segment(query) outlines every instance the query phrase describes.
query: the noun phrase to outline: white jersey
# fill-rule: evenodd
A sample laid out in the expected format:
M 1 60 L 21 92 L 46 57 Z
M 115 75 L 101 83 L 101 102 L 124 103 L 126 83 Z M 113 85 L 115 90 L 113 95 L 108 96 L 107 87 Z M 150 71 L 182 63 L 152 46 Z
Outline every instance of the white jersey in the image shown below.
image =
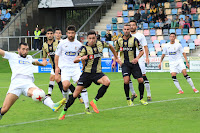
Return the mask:
M 147 42 L 145 36 L 142 34 L 138 32 L 134 33 L 136 34 L 130 34 L 135 37 L 139 40 L 139 42 L 142 47 L 147 46 Z M 140 61 L 144 61 L 144 56 L 141 56 L 139 60 Z M 136 50 L 136 55 L 137 57 L 140 51 L 137 49 Z M 144 47 L 143 50 L 144 52 Z
M 59 64 L 59 68 L 61 68 L 61 69 L 65 67 L 79 67 L 79 64 L 78 63 L 74 63 L 74 60 L 78 54 L 78 50 L 82 47 L 82 43 L 77 40 L 74 40 L 74 42 L 71 42 L 67 39 L 63 40 L 62 40 L 57 47 L 57 49 L 55 53 L 55 54 L 59 56 L 60 60 L 59 58 L 60 63 Z
M 182 52 L 183 54 L 183 49 L 181 44 L 180 43 L 176 43 L 176 42 L 173 44 L 171 44 L 170 42 L 168 43 L 164 46 L 162 54 L 169 55 L 169 63 L 172 64 L 183 60 L 181 56 Z
M 21 57 L 20 55 L 15 53 L 5 52 L 5 56 L 2 58 L 8 59 L 12 73 L 12 75 L 11 80 L 12 80 L 17 76 L 27 76 L 33 79 L 34 79 L 33 70 L 33 64 L 32 64 L 35 60 L 31 57 L 33 56 L 27 55 L 27 57 L 25 58 Z

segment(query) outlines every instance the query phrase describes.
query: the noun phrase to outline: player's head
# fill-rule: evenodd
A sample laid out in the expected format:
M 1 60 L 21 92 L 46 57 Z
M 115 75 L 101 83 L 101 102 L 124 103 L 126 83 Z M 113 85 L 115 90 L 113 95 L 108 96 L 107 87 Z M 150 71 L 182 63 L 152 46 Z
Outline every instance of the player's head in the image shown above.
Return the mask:
M 69 25 L 66 30 L 68 32 L 66 33 L 69 41 L 73 42 L 75 38 L 76 31 L 76 27 L 73 25 Z
M 18 47 L 18 53 L 21 57 L 26 58 L 27 55 L 29 50 L 29 47 L 27 43 L 21 42 Z
M 130 30 L 131 32 L 135 32 L 137 28 L 137 21 L 136 20 L 132 20 L 129 22 L 130 26 Z
M 174 33 L 170 33 L 170 37 L 169 38 L 171 43 L 174 43 L 176 38 L 176 34 Z
M 58 28 L 56 28 L 54 32 L 54 37 L 55 35 L 56 40 L 60 40 L 62 35 L 61 30 Z
M 96 42 L 97 41 L 96 32 L 94 30 L 90 30 L 89 32 L 88 30 L 87 36 L 88 44 L 89 46 L 93 46 Z
M 47 29 L 46 36 L 48 41 L 49 40 L 53 40 L 54 38 L 53 33 L 53 29 Z
M 123 28 L 124 36 L 128 37 L 129 35 L 130 37 L 130 25 L 127 23 L 126 23 Z

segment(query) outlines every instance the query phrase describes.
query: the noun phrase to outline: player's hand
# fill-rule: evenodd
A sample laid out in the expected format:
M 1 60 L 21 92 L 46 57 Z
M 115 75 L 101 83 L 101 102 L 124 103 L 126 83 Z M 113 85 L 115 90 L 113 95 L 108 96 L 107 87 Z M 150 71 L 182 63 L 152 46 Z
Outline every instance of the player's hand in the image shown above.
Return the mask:
M 116 61 L 121 67 L 122 65 L 122 61 L 120 59 L 116 59 Z
M 55 75 L 58 75 L 60 71 L 60 68 L 58 66 L 55 70 Z
M 86 55 L 82 57 L 81 56 L 81 60 L 87 60 L 88 59 L 88 55 Z
M 188 62 L 186 62 L 186 66 L 189 68 L 190 67 Z
M 48 64 L 47 60 L 43 60 L 42 62 L 43 66 L 46 66 Z
M 131 61 L 134 65 L 135 64 L 138 62 L 138 59 L 136 58 Z
M 158 66 L 159 69 L 161 69 L 161 62 Z
M 149 58 L 146 58 L 146 63 L 149 64 Z
M 116 62 L 113 61 L 112 66 L 112 68 L 115 68 L 116 66 Z

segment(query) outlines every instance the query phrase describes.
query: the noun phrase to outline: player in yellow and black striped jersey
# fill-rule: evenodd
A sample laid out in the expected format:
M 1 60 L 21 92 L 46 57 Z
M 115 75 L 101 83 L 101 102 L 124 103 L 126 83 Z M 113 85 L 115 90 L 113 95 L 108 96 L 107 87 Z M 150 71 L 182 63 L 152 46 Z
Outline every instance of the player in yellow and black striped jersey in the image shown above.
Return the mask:
M 121 64 L 121 61 L 118 59 L 117 54 L 115 51 L 115 50 L 112 45 L 108 44 L 103 42 L 97 41 L 97 39 L 95 31 L 92 30 L 88 32 L 87 39 L 88 41 L 85 46 L 82 46 L 80 50 L 79 55 L 75 58 L 74 62 L 77 63 L 81 61 L 85 61 L 85 67 L 83 68 L 83 72 L 79 80 L 74 93 L 73 92 L 73 97 L 70 97 L 64 109 L 64 111 L 68 111 L 67 110 L 74 102 L 74 101 L 80 92 L 85 88 L 89 87 L 93 81 L 96 84 L 102 84 L 102 86 L 100 87 L 96 96 L 90 103 L 90 104 L 93 108 L 93 110 L 97 113 L 99 113 L 96 103 L 106 92 L 106 91 L 110 84 L 110 80 L 109 79 L 101 70 L 101 60 L 103 52 L 103 48 L 108 46 L 113 53 L 115 57 L 117 62 Z M 61 117 L 60 116 L 61 119 L 60 120 L 63 118 Z
M 116 52 L 120 51 L 120 58 L 122 62 L 122 66 L 121 64 L 122 69 L 122 73 L 124 81 L 124 89 L 128 105 L 130 106 L 134 104 L 133 103 L 130 99 L 129 94 L 129 89 L 130 91 L 129 85 L 130 75 L 132 74 L 134 78 L 138 80 L 139 85 L 140 97 L 140 102 L 143 102 L 144 87 L 142 75 L 141 70 L 138 63 L 139 58 L 144 54 L 142 47 L 139 42 L 138 39 L 130 35 L 130 26 L 129 24 L 125 24 L 123 29 L 124 35 L 123 37 L 118 39 L 115 46 Z M 138 56 L 136 58 L 136 48 L 139 49 L 140 52 Z M 115 65 L 115 61 L 113 61 L 112 67 L 116 66 Z

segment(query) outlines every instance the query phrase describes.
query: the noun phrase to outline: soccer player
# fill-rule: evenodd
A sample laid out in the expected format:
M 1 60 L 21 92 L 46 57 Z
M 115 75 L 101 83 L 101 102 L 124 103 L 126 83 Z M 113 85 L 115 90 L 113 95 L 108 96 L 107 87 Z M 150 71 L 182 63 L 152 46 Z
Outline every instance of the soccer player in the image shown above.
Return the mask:
M 150 64 L 149 63 L 149 54 L 148 50 L 147 43 L 146 39 L 144 35 L 136 31 L 137 27 L 137 21 L 133 20 L 131 22 L 130 20 L 131 34 L 132 36 L 136 37 L 139 41 L 140 45 L 143 45 L 141 46 L 145 48 L 144 49 L 146 56 L 146 63 Z M 142 75 L 143 77 L 144 83 L 147 93 L 147 101 L 151 101 L 152 100 L 151 96 L 150 85 L 148 80 L 146 76 L 145 60 L 143 55 L 142 57 L 141 55 L 141 57 L 138 62 L 141 70 L 142 71 Z M 132 95 L 131 99 L 132 101 L 138 96 L 135 93 L 131 79 L 129 84 L 130 88 L 130 91 L 131 89 Z M 139 51 L 137 48 L 136 50 L 136 55 L 140 54 L 139 53 Z
M 99 111 L 97 107 L 97 101 L 102 97 L 103 97 L 107 90 L 110 84 L 110 81 L 108 77 L 103 73 L 102 74 L 101 65 L 101 60 L 103 53 L 102 54 L 104 46 L 105 47 L 109 47 L 117 60 L 116 60 L 120 65 L 121 63 L 119 59 L 118 60 L 117 54 L 114 49 L 112 45 L 106 43 L 100 42 L 102 41 L 97 41 L 97 39 L 95 31 L 92 30 L 87 33 L 87 39 L 88 41 L 85 46 L 82 46 L 79 53 L 77 57 L 75 58 L 74 63 L 77 63 L 81 61 L 85 61 L 86 63 L 81 76 L 79 80 L 74 93 L 73 92 L 73 97 L 70 97 L 64 109 L 61 113 L 59 117 L 59 120 L 61 120 L 65 119 L 65 116 L 69 107 L 74 103 L 74 101 L 83 89 L 89 87 L 91 84 L 93 82 L 98 85 L 102 84 L 102 86 L 100 87 L 96 96 L 90 103 L 90 104 L 93 108 L 93 110 L 97 113 L 99 113 Z
M 190 85 L 195 93 L 199 93 L 199 92 L 195 87 L 192 80 L 188 74 L 187 73 L 185 65 L 181 56 L 181 53 L 185 59 L 186 63 L 186 65 L 189 69 L 189 64 L 186 55 L 186 53 L 184 53 L 182 46 L 180 43 L 175 43 L 176 35 L 175 33 L 171 33 L 170 36 L 170 42 L 166 45 L 164 46 L 162 54 L 160 63 L 158 67 L 161 68 L 161 64 L 166 54 L 167 56 L 168 54 L 169 58 L 170 72 L 175 85 L 179 91 L 177 94 L 182 94 L 184 93 L 180 86 L 180 85 L 176 77 L 176 74 L 181 73 L 183 73 L 183 75 L 186 79 L 187 81 Z
M 137 38 L 132 36 L 130 33 L 130 24 L 125 24 L 123 28 L 124 35 L 123 36 L 123 37 L 118 39 L 116 43 L 116 51 L 117 53 L 120 49 L 120 59 L 121 59 L 123 64 L 121 65 L 122 69 L 122 73 L 124 81 L 124 89 L 128 106 L 130 106 L 134 105 L 132 101 L 129 96 L 130 87 L 129 85 L 130 77 L 131 73 L 136 80 L 137 78 L 138 83 L 139 83 L 140 101 L 141 104 L 145 105 L 149 104 L 144 100 L 143 101 L 144 87 L 143 81 L 141 70 L 138 63 L 139 58 L 144 54 L 142 47 L 139 42 Z M 140 51 L 137 57 L 136 54 L 136 49 L 137 49 Z M 115 63 L 117 62 L 113 61 L 112 66 L 113 67 L 117 64 Z
M 74 63 L 74 60 L 77 55 L 78 55 L 78 51 L 82 46 L 82 45 L 79 41 L 75 39 L 76 30 L 75 26 L 71 25 L 67 27 L 67 34 L 68 38 L 60 42 L 55 53 L 55 66 L 56 68 L 55 75 L 59 75 L 58 74 L 61 68 L 61 78 L 63 86 L 63 91 L 65 92 L 65 96 L 68 97 L 68 88 L 72 91 L 70 92 L 74 92 L 75 88 L 70 82 L 71 77 L 75 84 L 76 82 L 77 84 L 79 77 L 80 79 L 81 72 L 79 64 Z M 81 94 L 85 105 L 85 113 L 87 114 L 91 114 L 90 109 L 89 111 L 89 106 L 88 93 L 86 89 L 84 89 Z M 71 89 L 72 87 L 73 89 L 73 90 Z
M 0 120 L 2 117 L 10 108 L 20 96 L 22 94 L 25 96 L 32 97 L 33 91 L 39 88 L 33 83 L 34 81 L 33 69 L 33 65 L 41 66 L 45 66 L 47 65 L 47 61 L 44 61 L 41 63 L 36 60 L 35 60 L 31 57 L 33 56 L 27 55 L 29 50 L 28 44 L 24 43 L 20 43 L 18 49 L 18 54 L 15 53 L 11 53 L 0 49 L 0 55 L 4 57 L 2 58 L 8 59 L 12 72 L 11 83 L 5 99 L 2 108 L 0 108 Z M 65 103 L 66 99 L 63 99 L 59 102 L 54 104 L 50 97 L 48 98 L 43 101 L 47 104 L 44 104 L 48 106 L 54 111 L 56 111 Z

